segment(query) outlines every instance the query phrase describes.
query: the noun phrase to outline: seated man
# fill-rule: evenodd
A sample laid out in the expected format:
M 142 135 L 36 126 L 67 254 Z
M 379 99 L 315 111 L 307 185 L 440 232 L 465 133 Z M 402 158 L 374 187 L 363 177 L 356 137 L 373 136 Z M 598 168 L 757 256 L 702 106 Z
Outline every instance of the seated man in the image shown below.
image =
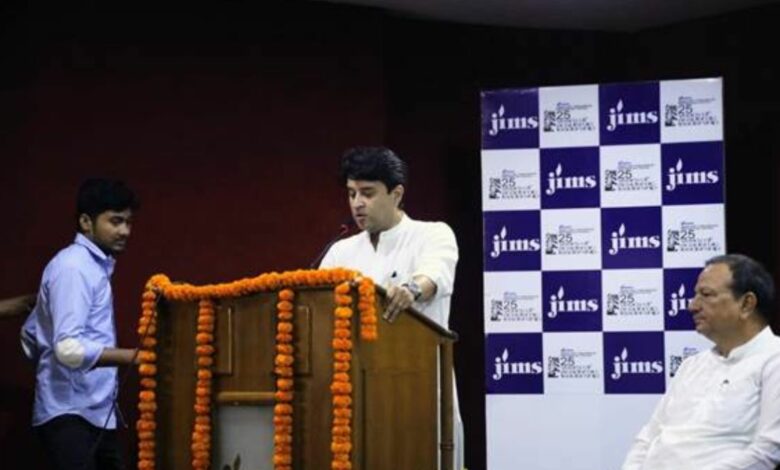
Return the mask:
M 773 279 L 759 263 L 743 255 L 723 255 L 709 260 L 697 281 L 694 298 L 689 307 L 697 331 L 715 343 L 714 348 L 694 355 L 684 361 L 649 421 L 639 433 L 623 465 L 623 470 L 772 470 L 780 461 L 780 339 L 773 334 L 769 326 L 773 311 L 774 293 Z

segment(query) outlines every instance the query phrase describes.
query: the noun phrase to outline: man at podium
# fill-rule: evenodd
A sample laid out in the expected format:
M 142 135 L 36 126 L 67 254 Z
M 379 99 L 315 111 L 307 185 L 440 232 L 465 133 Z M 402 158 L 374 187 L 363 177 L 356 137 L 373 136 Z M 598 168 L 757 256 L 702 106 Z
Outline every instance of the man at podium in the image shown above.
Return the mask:
M 457 243 L 452 229 L 444 222 L 417 221 L 409 217 L 402 208 L 408 175 L 408 166 L 392 150 L 381 147 L 357 147 L 346 151 L 341 160 L 341 179 L 347 189 L 351 215 L 361 232 L 336 243 L 328 251 L 320 264 L 320 268 L 341 267 L 356 269 L 387 289 L 387 305 L 384 318 L 391 323 L 405 308 L 414 307 L 447 329 L 458 251 Z M 455 401 L 455 469 L 463 469 L 463 434 L 456 396 Z

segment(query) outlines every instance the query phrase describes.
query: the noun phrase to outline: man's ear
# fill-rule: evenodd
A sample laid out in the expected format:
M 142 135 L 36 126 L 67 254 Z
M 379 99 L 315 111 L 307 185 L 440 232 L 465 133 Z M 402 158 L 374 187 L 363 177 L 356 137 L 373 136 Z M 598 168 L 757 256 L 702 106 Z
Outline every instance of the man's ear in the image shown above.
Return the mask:
M 82 233 L 92 234 L 93 230 L 93 222 L 90 216 L 86 213 L 82 213 L 79 217 L 78 222 Z
M 391 192 L 394 198 L 396 205 L 396 207 L 400 207 L 404 194 L 405 189 L 403 185 L 399 184 L 395 186 Z
M 741 304 L 741 308 L 743 312 L 751 313 L 756 311 L 757 303 L 757 298 L 754 292 L 749 291 L 742 296 Z

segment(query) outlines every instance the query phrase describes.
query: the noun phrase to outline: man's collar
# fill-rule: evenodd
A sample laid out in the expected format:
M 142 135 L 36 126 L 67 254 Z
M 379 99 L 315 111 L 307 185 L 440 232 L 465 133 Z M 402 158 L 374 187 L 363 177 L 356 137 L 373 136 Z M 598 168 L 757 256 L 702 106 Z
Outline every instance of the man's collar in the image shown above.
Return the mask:
M 411 221 L 411 219 L 407 216 L 405 212 L 401 212 L 401 220 L 397 224 L 390 228 L 386 230 L 379 232 L 378 237 L 378 243 L 386 243 L 391 241 L 398 237 L 403 231 L 406 226 L 408 226 Z M 366 231 L 366 235 L 370 240 L 370 234 Z
M 724 357 L 719 354 L 716 354 L 725 360 L 730 362 L 739 360 L 743 358 L 753 350 L 768 339 L 774 336 L 770 327 L 766 325 L 762 330 L 746 342 L 732 349 L 727 357 Z
M 102 264 L 109 265 L 112 269 L 115 262 L 113 256 L 108 255 L 102 250 L 90 239 L 81 233 L 78 233 L 75 238 L 74 243 L 83 246 Z

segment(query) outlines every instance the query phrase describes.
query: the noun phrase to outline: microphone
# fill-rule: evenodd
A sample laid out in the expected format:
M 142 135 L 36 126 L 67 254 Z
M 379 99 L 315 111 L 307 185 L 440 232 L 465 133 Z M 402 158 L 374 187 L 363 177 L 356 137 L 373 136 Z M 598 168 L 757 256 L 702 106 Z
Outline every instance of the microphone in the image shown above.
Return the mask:
M 316 269 L 330 248 L 334 244 L 346 235 L 349 231 L 355 224 L 354 220 L 350 217 L 340 225 L 338 234 L 326 244 L 322 250 L 314 260 L 309 264 L 309 269 Z

